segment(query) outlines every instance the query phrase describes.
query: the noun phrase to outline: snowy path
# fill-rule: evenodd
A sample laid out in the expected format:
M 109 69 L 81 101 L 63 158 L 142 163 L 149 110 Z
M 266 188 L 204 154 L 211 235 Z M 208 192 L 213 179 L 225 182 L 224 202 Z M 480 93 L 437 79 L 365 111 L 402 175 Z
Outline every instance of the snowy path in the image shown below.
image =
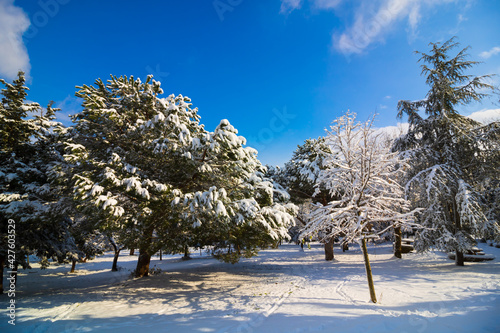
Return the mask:
M 6 307 L 2 305 L 0 327 L 0 332 L 136 332 L 138 328 L 155 332 L 360 332 L 500 332 L 500 322 L 497 318 L 500 307 L 500 249 L 488 247 L 484 244 L 483 249 L 497 257 L 494 261 L 470 264 L 461 268 L 457 267 L 443 254 L 406 255 L 403 260 L 392 260 L 390 245 L 372 246 L 370 252 L 376 291 L 380 304 L 370 304 L 362 257 L 357 247 L 344 254 L 336 248 L 336 262 L 325 262 L 319 244 L 301 253 L 296 245 L 285 245 L 276 250 L 261 251 L 258 257 L 243 260 L 235 265 L 227 264 L 196 254 L 193 260 L 183 261 L 176 256 L 159 261 L 157 257 L 151 262 L 163 270 L 161 274 L 142 279 L 128 279 L 129 271 L 135 267 L 136 256 L 122 255 L 118 264 L 125 269 L 118 272 L 110 272 L 112 256 L 108 254 L 89 263 L 77 265 L 78 274 L 68 274 L 69 266 L 55 266 L 43 271 L 34 269 L 21 275 L 16 301 L 18 305 L 16 329 L 7 323 Z M 7 296 L 3 295 L 0 299 L 6 305 Z

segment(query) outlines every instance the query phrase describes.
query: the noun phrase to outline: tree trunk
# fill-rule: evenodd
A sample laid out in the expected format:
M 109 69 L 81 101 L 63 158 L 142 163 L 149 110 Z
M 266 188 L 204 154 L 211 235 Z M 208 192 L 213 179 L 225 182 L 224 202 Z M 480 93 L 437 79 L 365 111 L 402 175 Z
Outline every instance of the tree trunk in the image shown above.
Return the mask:
M 138 257 L 138 261 L 135 274 L 135 277 L 145 277 L 149 275 L 149 268 L 151 256 L 146 250 L 141 250 Z
M 325 260 L 330 261 L 334 259 L 334 251 L 333 247 L 334 241 L 334 237 L 332 237 L 325 243 L 324 248 L 325 246 Z
M 110 242 L 113 247 L 114 251 L 114 257 L 112 267 L 112 271 L 118 271 L 117 264 L 117 263 L 121 249 L 116 243 L 113 237 L 109 236 L 108 237 Z
M 77 260 L 76 259 L 72 259 L 72 265 L 70 273 L 74 273 L 75 271 L 76 264 Z
M 133 247 L 131 250 L 130 248 L 130 252 L 129 255 L 134 255 L 135 250 Z
M 455 200 L 453 200 L 453 202 L 452 211 L 456 229 L 455 232 L 457 233 L 462 230 L 457 204 Z M 456 250 L 455 263 L 456 266 L 464 266 L 464 255 L 462 251 Z
M 401 228 L 399 225 L 398 227 L 394 227 L 394 234 L 395 238 L 394 245 L 394 256 L 401 259 L 402 257 L 402 252 L 401 245 L 402 235 Z
M 182 259 L 184 260 L 188 260 L 191 259 L 189 251 L 189 248 L 186 244 L 184 247 L 184 255 Z
M 115 248 L 114 257 L 112 267 L 112 271 L 118 271 L 117 264 L 117 263 L 119 256 L 121 250 Z
M 377 303 L 373 280 L 371 268 L 369 260 L 367 248 L 366 243 L 366 239 L 362 238 L 364 239 L 361 239 L 361 245 L 364 258 L 365 266 L 367 277 L 370 294 L 371 300 L 373 303 Z
M 455 263 L 456 266 L 464 266 L 464 253 L 460 251 L 456 250 Z
M 149 267 L 151 258 L 150 247 L 152 240 L 154 229 L 153 227 L 149 227 L 144 231 L 143 240 L 140 247 L 137 265 L 135 272 L 135 278 L 141 277 L 145 277 L 149 275 Z
M 342 251 L 344 252 L 349 250 L 349 245 L 347 241 L 343 241 L 342 244 Z

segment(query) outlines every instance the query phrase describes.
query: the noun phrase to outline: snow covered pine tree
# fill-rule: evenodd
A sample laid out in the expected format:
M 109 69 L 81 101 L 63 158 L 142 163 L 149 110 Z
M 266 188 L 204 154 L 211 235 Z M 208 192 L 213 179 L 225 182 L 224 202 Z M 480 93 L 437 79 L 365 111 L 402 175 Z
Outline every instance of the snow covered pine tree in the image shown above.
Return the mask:
M 287 184 L 287 189 L 291 194 L 294 201 L 302 205 L 302 210 L 308 211 L 312 208 L 309 206 L 313 203 L 325 205 L 333 199 L 331 193 L 325 188 L 325 184 L 319 181 L 321 171 L 328 167 L 325 162 L 332 152 L 324 137 L 320 137 L 317 139 L 308 139 L 303 144 L 298 146 L 289 162 L 286 163 L 283 172 L 288 180 Z M 336 237 L 321 239 L 323 241 L 325 250 L 325 260 L 329 261 L 334 259 L 334 254 L 333 245 Z M 343 243 L 343 248 L 347 248 L 347 243 Z M 304 220 L 302 224 L 306 225 L 308 221 Z
M 469 118 L 460 115 L 455 108 L 457 104 L 464 104 L 482 99 L 485 95 L 480 89 L 493 89 L 483 81 L 489 76 L 474 76 L 463 74 L 465 70 L 473 66 L 477 62 L 467 60 L 467 48 L 463 49 L 453 59 L 448 56 L 449 51 L 459 45 L 453 38 L 443 43 L 431 43 L 432 49 L 429 54 L 417 52 L 421 54 L 422 74 L 427 75 L 426 82 L 431 87 L 425 99 L 417 101 L 398 101 L 398 117 L 408 116 L 409 132 L 396 140 L 394 148 L 410 161 L 410 167 L 407 171 L 406 184 L 407 192 L 414 207 L 426 208 L 420 215 L 420 224 L 426 228 L 419 231 L 416 236 L 415 245 L 417 251 L 423 251 L 432 247 L 442 250 L 455 252 L 456 265 L 464 266 L 464 252 L 470 250 L 476 243 L 476 237 L 499 237 L 498 223 L 485 217 L 479 194 L 476 190 L 481 177 L 485 174 L 498 173 L 498 170 L 487 170 L 497 164 L 487 163 L 495 149 L 491 150 L 491 144 L 499 145 L 484 138 L 491 137 L 491 131 L 496 131 L 498 137 L 498 126 L 484 126 Z M 424 109 L 428 117 L 424 118 L 418 114 L 419 109 Z
M 28 255 L 35 254 L 42 259 L 42 267 L 48 264 L 47 258 L 56 256 L 59 261 L 78 255 L 70 229 L 70 221 L 67 217 L 64 207 L 65 198 L 60 196 L 59 187 L 52 184 L 52 167 L 61 160 L 59 134 L 65 131 L 61 124 L 54 121 L 56 110 L 49 105 L 44 111 L 38 103 L 26 103 L 27 90 L 24 73 L 20 71 L 17 79 L 10 83 L 0 78 L 5 87 L 1 92 L 3 96 L 0 106 L 0 227 L 1 238 L 0 263 L 3 271 L 7 252 L 7 230 L 8 220 L 12 219 L 15 224 L 15 259 L 9 258 L 8 267 L 12 270 L 17 270 L 17 266 L 28 267 Z M 34 119 L 28 119 L 28 113 L 34 114 Z
M 94 86 L 80 86 L 76 96 L 83 98 L 83 111 L 74 117 L 75 127 L 74 134 L 68 145 L 67 161 L 72 163 L 75 195 L 81 209 L 99 209 L 108 215 L 100 224 L 101 230 L 123 231 L 121 238 L 128 244 L 139 247 L 140 252 L 135 275 L 139 277 L 148 275 L 151 255 L 160 249 L 175 253 L 184 252 L 186 246 L 214 246 L 222 259 L 235 262 L 243 252 L 250 253 L 257 247 L 289 236 L 287 230 L 293 222 L 294 205 L 275 201 L 273 183 L 263 178 L 265 169 L 257 159 L 255 150 L 244 146 L 245 140 L 227 120 L 222 120 L 213 133 L 206 131 L 195 108 L 191 108 L 190 99 L 181 95 L 159 98 L 163 90 L 150 74 L 145 82 L 131 77 L 112 77 L 107 83 L 97 80 Z
M 372 127 L 373 119 L 362 124 L 356 121 L 355 113 L 348 113 L 335 120 L 327 133 L 326 142 L 331 148 L 332 153 L 326 160 L 327 167 L 320 172 L 318 182 L 324 184 L 326 188 L 334 199 L 325 205 L 317 204 L 316 209 L 311 213 L 312 217 L 302 232 L 303 237 L 321 232 L 328 237 L 335 237 L 343 234 L 347 242 L 358 241 L 363 252 L 371 299 L 376 304 L 376 298 L 365 240 L 375 238 L 397 225 L 413 226 L 415 210 L 410 211 L 409 204 L 404 197 L 403 188 L 397 183 L 398 174 L 402 172 L 406 162 L 395 153 L 391 153 L 389 148 L 375 135 Z

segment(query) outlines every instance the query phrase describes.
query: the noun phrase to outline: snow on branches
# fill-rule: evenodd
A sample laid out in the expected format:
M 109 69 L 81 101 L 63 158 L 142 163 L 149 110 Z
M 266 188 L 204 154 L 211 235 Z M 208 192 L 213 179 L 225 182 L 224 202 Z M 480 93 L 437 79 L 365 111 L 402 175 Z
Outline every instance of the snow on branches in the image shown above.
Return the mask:
M 406 165 L 406 161 L 402 160 L 396 153 L 391 153 L 384 140 L 380 140 L 372 128 L 374 118 L 364 123 L 356 122 L 356 114 L 348 113 L 334 120 L 326 136 L 326 141 L 332 152 L 325 161 L 326 168 L 320 172 L 318 183 L 323 184 L 330 193 L 333 199 L 325 205 L 317 204 L 311 214 L 311 219 L 302 232 L 302 238 L 321 232 L 325 239 L 333 237 L 343 236 L 347 242 L 362 238 L 375 237 L 386 231 L 395 225 L 413 225 L 415 211 L 410 211 L 408 202 L 405 198 L 403 188 L 399 185 L 398 180 Z M 316 192 L 319 193 L 319 185 Z
M 186 246 L 198 246 L 213 245 L 214 241 L 227 247 L 229 251 L 233 248 L 253 247 L 265 238 L 273 240 L 286 238 L 288 228 L 293 221 L 294 207 L 286 205 L 286 195 L 264 176 L 265 169 L 257 158 L 257 151 L 245 146 L 246 141 L 227 120 L 223 119 L 213 132 L 206 131 L 188 97 L 171 95 L 166 98 L 159 97 L 163 92 L 159 83 L 148 77 L 145 83 L 131 77 L 112 77 L 107 83 L 97 80 L 95 86 L 82 86 L 76 95 L 83 98 L 84 110 L 73 118 L 77 125 L 67 146 L 66 162 L 73 164 L 74 195 L 81 208 L 90 212 L 97 209 L 109 219 L 117 220 L 123 230 L 134 229 L 132 243 L 138 244 L 142 253 L 150 255 L 160 248 L 173 252 L 184 250 Z
M 415 244 L 416 249 L 421 251 L 431 248 L 449 251 L 456 251 L 457 265 L 463 265 L 463 253 L 474 246 L 477 238 L 494 238 L 500 235 L 498 223 L 484 214 L 486 210 L 483 205 L 487 197 L 489 184 L 495 184 L 498 178 L 499 126 L 494 123 L 484 126 L 471 119 L 460 115 L 455 108 L 457 104 L 466 104 L 474 100 L 480 100 L 486 95 L 481 91 L 494 88 L 483 81 L 489 76 L 474 77 L 463 73 L 477 62 L 467 60 L 466 48 L 462 50 L 453 58 L 448 57 L 449 50 L 459 45 L 452 39 L 443 43 L 431 43 L 432 49 L 429 54 L 421 53 L 422 68 L 430 88 L 425 99 L 417 101 L 399 101 L 398 106 L 398 116 L 407 115 L 409 122 L 409 132 L 397 139 L 393 148 L 410 161 L 404 180 L 409 198 L 413 206 L 423 208 L 418 221 L 427 228 L 417 232 Z M 418 114 L 422 109 L 429 116 L 425 119 Z M 491 207 L 491 201 L 485 203 Z

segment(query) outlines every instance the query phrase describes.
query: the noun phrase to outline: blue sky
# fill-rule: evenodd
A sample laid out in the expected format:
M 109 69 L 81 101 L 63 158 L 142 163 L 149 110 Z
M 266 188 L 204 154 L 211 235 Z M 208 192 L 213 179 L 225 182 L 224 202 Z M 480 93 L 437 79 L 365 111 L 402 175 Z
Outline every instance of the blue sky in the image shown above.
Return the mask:
M 321 136 L 333 119 L 349 109 L 357 113 L 362 121 L 374 113 L 379 113 L 377 127 L 397 125 L 396 106 L 399 99 L 422 99 L 428 90 L 420 71 L 416 50 L 427 51 L 429 42 L 440 42 L 456 36 L 463 47 L 470 45 L 471 59 L 484 62 L 470 72 L 476 74 L 500 74 L 500 2 L 487 0 L 384 0 L 362 1 L 334 0 L 268 0 L 96 1 L 56 0 L 22 1 L 0 0 L 0 76 L 12 81 L 19 68 L 29 73 L 30 100 L 46 105 L 52 99 L 62 108 L 61 120 L 69 124 L 67 115 L 80 111 L 80 102 L 74 95 L 76 85 L 91 84 L 98 78 L 105 80 L 112 74 L 145 78 L 150 72 L 160 81 L 166 94 L 183 94 L 191 98 L 208 130 L 213 130 L 221 119 L 228 119 L 248 141 L 248 145 L 258 149 L 260 160 L 266 164 L 282 164 L 289 159 L 296 146 L 308 138 Z M 459 109 L 465 116 L 481 110 L 500 110 L 497 96 Z M 495 76 L 490 83 L 498 87 L 500 78 Z

